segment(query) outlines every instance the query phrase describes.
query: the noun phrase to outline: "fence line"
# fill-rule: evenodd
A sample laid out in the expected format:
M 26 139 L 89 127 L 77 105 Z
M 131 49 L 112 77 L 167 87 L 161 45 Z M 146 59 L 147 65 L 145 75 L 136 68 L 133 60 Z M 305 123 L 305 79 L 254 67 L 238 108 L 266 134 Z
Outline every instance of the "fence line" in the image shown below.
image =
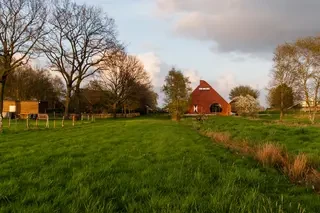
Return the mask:
M 94 114 L 90 114 L 85 113 L 81 114 L 71 114 L 69 115 L 69 119 L 66 119 L 64 115 L 62 118 L 57 118 L 56 114 L 49 116 L 49 114 L 40 114 L 36 117 L 31 116 L 31 118 L 29 118 L 30 116 L 28 115 L 21 118 L 16 117 L 15 119 L 11 119 L 9 116 L 7 128 L 11 129 L 13 126 L 16 131 L 18 127 L 19 125 L 19 129 L 38 129 L 43 127 L 48 128 L 50 128 L 50 121 L 52 124 L 51 128 L 56 128 L 59 124 L 55 122 L 57 121 L 61 121 L 61 126 L 62 128 L 66 126 L 76 126 L 77 124 L 81 124 L 89 122 L 89 123 L 93 123 L 97 119 L 102 119 L 113 118 L 115 114 L 108 113 Z M 139 117 L 141 113 L 129 113 L 127 114 L 117 113 L 115 118 L 130 118 Z M 66 125 L 67 122 L 70 125 Z

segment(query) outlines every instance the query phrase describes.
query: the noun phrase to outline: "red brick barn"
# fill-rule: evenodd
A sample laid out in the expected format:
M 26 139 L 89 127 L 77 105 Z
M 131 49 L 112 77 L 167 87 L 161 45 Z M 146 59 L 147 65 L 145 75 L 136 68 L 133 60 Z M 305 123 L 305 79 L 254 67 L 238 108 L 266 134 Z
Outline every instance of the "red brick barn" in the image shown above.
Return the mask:
M 200 85 L 192 92 L 191 99 L 191 103 L 189 107 L 188 113 L 191 114 L 197 114 L 201 113 L 208 114 L 231 115 L 231 108 L 230 104 L 221 97 L 206 81 L 202 80 L 200 80 Z

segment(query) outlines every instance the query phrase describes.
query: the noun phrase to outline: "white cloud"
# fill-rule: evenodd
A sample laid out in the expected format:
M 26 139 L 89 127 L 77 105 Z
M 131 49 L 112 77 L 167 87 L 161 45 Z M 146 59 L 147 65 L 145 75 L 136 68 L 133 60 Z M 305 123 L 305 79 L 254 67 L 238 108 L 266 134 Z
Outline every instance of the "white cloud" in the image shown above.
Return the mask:
M 138 54 L 137 57 L 141 60 L 144 65 L 145 70 L 149 73 L 151 79 L 153 84 L 155 87 L 159 86 L 160 82 L 159 81 L 159 76 L 161 69 L 161 61 L 159 57 L 153 52 L 147 52 L 149 53 Z
M 183 71 L 184 75 L 188 77 L 191 83 L 192 88 L 196 87 L 199 83 L 200 79 L 201 79 L 199 74 L 198 71 L 190 69 L 186 69 L 184 70 Z
M 185 76 L 189 77 L 190 82 L 193 89 L 199 85 L 200 79 L 206 80 L 220 95 L 228 101 L 229 94 L 232 88 L 241 85 L 249 85 L 256 89 L 260 90 L 261 94 L 259 99 L 261 104 L 266 107 L 265 93 L 266 93 L 262 85 L 266 85 L 266 78 L 259 78 L 255 79 L 247 80 L 237 78 L 237 73 L 235 72 L 226 71 L 215 79 L 203 79 L 199 73 L 196 69 L 176 67 L 176 69 L 181 70 Z M 165 77 L 168 73 L 168 72 L 172 67 L 163 61 L 156 53 L 152 52 L 137 54 L 137 57 L 141 60 L 145 67 L 145 70 L 149 73 L 155 90 L 159 95 L 159 105 L 162 106 L 164 98 L 164 94 L 162 93 L 161 88 L 164 83 Z
M 230 72 L 226 72 L 222 75 L 221 75 L 216 79 L 212 81 L 208 81 L 211 85 L 225 100 L 229 100 L 229 94 L 231 89 L 239 84 L 236 79 L 236 75 Z
M 217 46 L 218 50 L 225 52 L 237 52 L 252 53 L 271 52 L 278 44 L 295 39 L 302 36 L 308 36 L 317 35 L 320 31 L 320 25 L 317 23 L 320 18 L 320 0 L 270 0 L 266 1 L 258 0 L 163 0 L 155 0 L 157 4 L 157 9 L 161 11 L 165 14 L 175 19 L 174 30 L 177 34 L 196 39 L 210 41 Z
M 149 74 L 153 85 L 155 90 L 159 95 L 159 104 L 162 105 L 163 103 L 164 98 L 164 94 L 162 93 L 161 88 L 164 84 L 165 78 L 169 71 L 173 66 L 168 65 L 168 64 L 161 59 L 155 52 L 146 52 L 148 53 L 144 53 L 136 54 L 137 56 L 141 61 L 144 65 L 145 69 Z M 197 86 L 199 84 L 200 78 L 198 71 L 194 69 L 182 68 L 181 69 L 179 66 L 175 69 L 181 70 L 185 76 L 189 77 L 189 81 L 190 80 L 193 87 Z

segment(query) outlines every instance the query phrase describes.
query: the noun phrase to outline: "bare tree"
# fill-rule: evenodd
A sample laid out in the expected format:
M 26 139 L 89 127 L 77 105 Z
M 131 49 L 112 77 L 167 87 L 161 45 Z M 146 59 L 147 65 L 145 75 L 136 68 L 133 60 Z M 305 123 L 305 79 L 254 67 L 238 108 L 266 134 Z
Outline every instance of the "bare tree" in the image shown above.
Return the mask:
M 123 52 L 120 52 L 115 55 L 107 57 L 101 64 L 102 72 L 100 73 L 99 80 L 102 90 L 108 91 L 110 96 L 110 100 L 112 103 L 114 118 L 116 115 L 116 111 L 117 107 L 124 104 L 128 104 L 130 97 L 132 97 L 136 90 L 139 85 L 146 85 L 150 84 L 149 76 L 145 70 L 143 65 L 136 57 L 128 55 Z M 130 101 L 132 104 L 132 99 Z
M 283 85 L 285 84 L 294 89 L 296 95 L 300 96 L 299 90 L 303 92 L 303 97 L 307 107 L 310 122 L 314 124 L 316 113 L 318 109 L 319 96 L 320 82 L 320 37 L 307 37 L 306 38 L 302 38 L 292 43 L 283 45 L 279 47 L 276 51 L 275 58 L 274 57 L 275 64 L 275 68 L 273 72 L 273 81 L 275 86 Z M 285 91 L 281 94 L 284 95 Z M 282 100 L 284 99 L 282 96 Z
M 148 113 L 149 110 L 155 110 L 157 106 L 157 104 L 158 94 L 154 92 L 153 88 L 151 84 L 136 84 L 135 89 L 128 99 L 125 101 L 124 106 L 124 112 L 126 113 L 127 109 L 130 113 L 130 111 L 137 110 L 142 113 Z
M 2 122 L 3 100 L 4 89 L 7 78 L 8 75 L 21 65 L 28 63 L 30 57 L 35 56 L 35 46 L 45 33 L 45 26 L 47 13 L 46 6 L 46 1 L 38 0 L 0 0 L 0 77 L 0 131 L 2 131 Z
M 320 37 L 308 37 L 307 38 L 303 38 L 296 41 L 295 44 L 296 49 L 294 57 L 295 62 L 296 66 L 296 73 L 298 82 L 301 86 L 303 90 L 304 94 L 305 103 L 307 104 L 310 122 L 313 124 L 315 120 L 315 116 L 318 109 L 319 96 L 320 82 Z
M 296 81 L 297 79 L 296 70 L 296 66 L 294 57 L 296 50 L 294 46 L 290 44 L 285 44 L 283 45 L 279 45 L 275 51 L 273 61 L 274 61 L 274 65 L 273 69 L 271 73 L 270 91 L 276 88 L 280 88 L 280 107 L 279 105 L 280 113 L 280 121 L 282 121 L 286 107 L 284 103 L 285 99 L 285 95 L 289 91 L 285 91 L 288 87 L 293 89 L 296 95 L 295 99 L 299 101 L 299 93 L 298 86 Z
M 49 20 L 49 26 L 51 31 L 41 43 L 41 46 L 51 65 L 52 70 L 59 72 L 65 81 L 66 85 L 65 110 L 65 115 L 68 114 L 70 99 L 73 92 L 79 93 L 81 84 L 85 79 L 95 74 L 100 70 L 100 66 L 96 66 L 102 61 L 102 58 L 106 53 L 114 50 L 119 47 L 116 37 L 114 19 L 110 18 L 99 9 L 94 7 L 83 5 L 79 5 L 68 0 L 54 1 L 52 17 Z

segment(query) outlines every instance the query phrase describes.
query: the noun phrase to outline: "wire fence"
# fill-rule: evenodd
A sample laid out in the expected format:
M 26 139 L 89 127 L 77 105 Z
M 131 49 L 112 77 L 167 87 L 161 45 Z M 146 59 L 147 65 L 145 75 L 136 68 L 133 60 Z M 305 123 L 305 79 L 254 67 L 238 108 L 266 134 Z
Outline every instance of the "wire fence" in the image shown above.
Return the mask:
M 113 114 L 71 114 L 66 118 L 61 114 L 38 114 L 37 117 L 33 117 L 27 116 L 24 118 L 9 118 L 3 119 L 3 127 L 4 131 L 8 131 L 13 132 L 27 130 L 53 129 L 65 128 L 69 128 L 81 125 L 94 123 L 98 121 L 104 120 L 115 117 Z M 131 118 L 140 116 L 140 113 L 133 113 L 129 114 L 116 114 L 116 118 Z

